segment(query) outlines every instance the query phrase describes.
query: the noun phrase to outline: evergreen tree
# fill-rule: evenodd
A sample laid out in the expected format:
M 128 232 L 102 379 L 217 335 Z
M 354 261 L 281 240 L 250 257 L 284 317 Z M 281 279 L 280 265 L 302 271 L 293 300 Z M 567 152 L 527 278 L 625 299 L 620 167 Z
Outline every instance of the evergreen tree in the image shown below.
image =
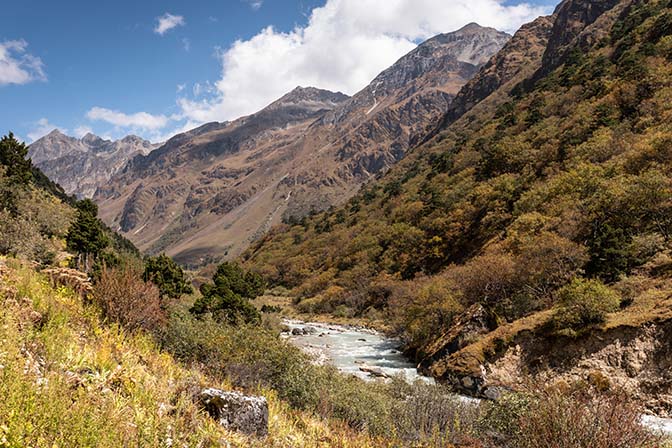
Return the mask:
M 190 311 L 197 315 L 211 313 L 215 319 L 222 322 L 235 323 L 241 321 L 248 323 L 260 323 L 260 314 L 250 301 L 263 293 L 266 285 L 260 276 L 251 272 L 246 272 L 236 263 L 225 262 L 219 266 L 213 278 L 213 284 L 203 284 L 200 289 L 202 297 L 198 299 Z
M 32 173 L 32 163 L 30 159 L 27 160 L 28 148 L 24 143 L 17 140 L 11 132 L 7 136 L 3 136 L 0 140 L 0 165 L 4 166 L 6 170 L 5 173 L 13 182 L 24 185 L 28 185 L 33 178 Z
M 91 266 L 91 259 L 96 259 L 109 244 L 109 240 L 106 235 L 103 224 L 97 217 L 98 208 L 96 204 L 89 199 L 85 199 L 75 204 L 78 211 L 78 216 L 69 229 L 66 239 L 68 249 L 79 255 L 78 264 L 88 271 Z
M 189 294 L 193 292 L 192 288 L 188 282 L 185 274 L 181 267 L 175 263 L 172 259 L 164 254 L 154 257 L 148 257 L 145 261 L 145 269 L 143 275 L 143 280 L 153 282 L 159 289 L 162 298 L 178 299 L 182 294 Z

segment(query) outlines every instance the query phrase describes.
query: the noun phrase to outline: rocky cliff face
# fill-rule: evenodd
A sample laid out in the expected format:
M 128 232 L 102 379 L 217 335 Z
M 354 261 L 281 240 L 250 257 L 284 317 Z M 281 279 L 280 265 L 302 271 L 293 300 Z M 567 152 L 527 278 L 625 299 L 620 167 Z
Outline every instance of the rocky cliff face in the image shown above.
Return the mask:
M 526 78 L 536 71 L 541 65 L 542 56 L 545 52 L 554 23 L 554 16 L 540 17 L 529 24 L 523 25 L 503 47 L 500 51 L 487 61 L 479 71 L 457 94 L 436 130 L 443 129 L 463 115 L 467 111 L 502 87 L 509 85 L 507 89 L 501 89 L 507 92 L 515 85 L 514 81 Z
M 313 88 L 298 88 L 256 114 L 228 123 L 213 123 L 174 138 L 148 156 L 135 158 L 96 195 L 103 219 L 121 231 L 142 249 L 151 252 L 165 251 L 184 264 L 201 265 L 226 256 L 234 256 L 284 217 L 304 215 L 346 201 L 366 180 L 388 168 L 404 156 L 414 142 L 444 114 L 454 95 L 510 37 L 504 33 L 472 24 L 456 32 L 438 36 L 424 43 L 381 74 L 367 87 L 352 97 Z
M 134 156 L 151 152 L 157 146 L 136 136 L 128 136 L 116 141 L 105 140 L 90 133 L 79 139 L 67 136 L 55 130 L 30 145 L 29 154 L 34 164 L 39 168 L 50 178 L 62 186 L 66 193 L 76 195 L 80 197 L 92 197 L 97 189 L 108 182 L 110 178 L 120 170 Z

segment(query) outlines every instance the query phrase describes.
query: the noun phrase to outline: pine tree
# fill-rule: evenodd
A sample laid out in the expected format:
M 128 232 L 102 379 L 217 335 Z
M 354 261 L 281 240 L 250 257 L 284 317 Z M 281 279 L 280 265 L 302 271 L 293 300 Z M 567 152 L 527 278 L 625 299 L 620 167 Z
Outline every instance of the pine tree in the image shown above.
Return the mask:
M 5 174 L 15 183 L 24 185 L 28 185 L 33 178 L 32 173 L 32 164 L 31 160 L 27 158 L 28 148 L 24 143 L 17 140 L 11 132 L 7 136 L 3 136 L 0 140 L 0 164 L 5 167 Z
M 185 274 L 181 267 L 175 263 L 172 259 L 164 254 L 154 257 L 148 257 L 145 261 L 145 269 L 143 275 L 144 281 L 150 281 L 158 287 L 162 298 L 178 299 L 182 294 L 189 294 L 194 292 L 188 282 Z
M 91 268 L 93 262 L 109 244 L 109 240 L 106 235 L 103 225 L 97 217 L 98 206 L 88 198 L 77 203 L 78 216 L 76 220 L 72 225 L 68 232 L 66 239 L 68 249 L 78 254 L 78 267 L 83 268 L 87 271 Z

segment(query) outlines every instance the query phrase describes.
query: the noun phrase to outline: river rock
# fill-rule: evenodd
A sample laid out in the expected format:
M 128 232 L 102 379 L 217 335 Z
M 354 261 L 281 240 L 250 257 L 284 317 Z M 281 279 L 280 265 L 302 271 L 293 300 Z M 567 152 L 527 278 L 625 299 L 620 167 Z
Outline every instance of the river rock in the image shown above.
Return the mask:
M 367 373 L 372 376 L 382 378 L 389 378 L 389 375 L 384 372 L 381 368 L 375 367 L 362 366 L 358 368 L 361 371 Z
M 461 383 L 464 388 L 468 389 L 472 389 L 474 386 L 474 381 L 470 376 L 466 376 L 461 379 Z
M 218 421 L 219 424 L 228 429 L 244 433 L 249 435 L 264 436 L 268 435 L 268 419 L 269 415 L 267 399 L 260 396 L 250 396 L 234 391 L 228 392 L 213 388 L 209 388 L 202 391 L 199 396 L 199 401 L 201 405 L 208 413 L 213 418 Z
M 507 389 L 503 387 L 494 386 L 485 387 L 482 391 L 482 395 L 487 399 L 492 400 L 498 400 L 503 394 L 507 392 Z
M 298 328 L 294 328 L 293 330 L 292 328 L 291 334 L 295 336 L 303 335 L 304 334 L 302 330 Z

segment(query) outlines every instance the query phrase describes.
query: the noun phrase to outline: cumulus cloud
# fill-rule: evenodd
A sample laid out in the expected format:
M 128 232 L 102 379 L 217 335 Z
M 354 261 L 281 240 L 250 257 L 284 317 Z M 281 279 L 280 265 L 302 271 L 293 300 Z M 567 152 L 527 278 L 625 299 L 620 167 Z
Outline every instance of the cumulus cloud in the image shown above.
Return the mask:
M 324 6 L 316 8 L 311 12 L 308 23 L 289 32 L 281 32 L 269 26 L 248 40 L 238 40 L 228 49 L 217 54 L 222 66 L 221 78 L 214 83 L 215 92 L 206 97 L 180 97 L 178 103 L 185 117 L 195 122 L 224 121 L 255 112 L 298 85 L 318 87 L 353 94 L 365 86 L 379 73 L 415 47 L 418 42 L 440 33 L 454 31 L 471 22 L 511 32 L 538 16 L 551 12 L 546 8 L 533 6 L 527 3 L 511 4 L 498 0 L 356 0 L 327 0 Z
M 42 118 L 35 122 L 33 128 L 27 135 L 28 139 L 31 143 L 46 135 L 52 131 L 56 129 L 63 133 L 67 133 L 67 129 L 60 127 L 49 122 L 48 118 Z
M 100 107 L 94 107 L 86 113 L 87 118 L 94 121 L 103 121 L 120 128 L 145 131 L 155 131 L 164 128 L 168 123 L 170 118 L 163 115 L 155 115 L 145 112 L 140 112 L 129 114 Z
M 0 42 L 0 85 L 13 84 L 25 84 L 34 81 L 46 81 L 46 76 L 44 70 L 44 66 L 40 58 L 34 56 L 26 52 L 28 44 L 25 40 L 11 40 L 9 41 Z
M 80 139 L 86 135 L 93 132 L 92 128 L 88 126 L 82 125 L 80 126 L 79 126 L 74 129 L 74 133 L 75 137 L 80 138 Z
M 184 26 L 186 23 L 183 16 L 175 15 L 169 13 L 165 13 L 165 14 L 161 16 L 156 18 L 157 22 L 154 32 L 160 35 L 163 35 L 170 30 L 179 26 Z

